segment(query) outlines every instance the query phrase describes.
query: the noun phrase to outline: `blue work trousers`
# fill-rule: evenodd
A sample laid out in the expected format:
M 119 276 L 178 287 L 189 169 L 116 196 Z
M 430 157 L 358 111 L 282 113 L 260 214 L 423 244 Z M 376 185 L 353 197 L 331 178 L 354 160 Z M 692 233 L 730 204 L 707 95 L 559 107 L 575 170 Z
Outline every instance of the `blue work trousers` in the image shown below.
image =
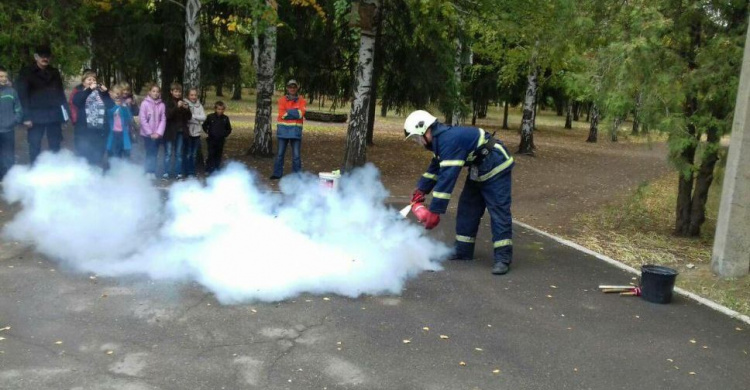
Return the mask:
M 457 211 L 456 238 L 455 246 L 457 259 L 473 259 L 475 243 L 480 221 L 486 208 L 490 214 L 495 263 L 500 262 L 510 264 L 512 260 L 512 227 L 511 204 L 511 173 L 509 168 L 507 172 L 503 172 L 483 182 L 467 179 L 460 197 Z

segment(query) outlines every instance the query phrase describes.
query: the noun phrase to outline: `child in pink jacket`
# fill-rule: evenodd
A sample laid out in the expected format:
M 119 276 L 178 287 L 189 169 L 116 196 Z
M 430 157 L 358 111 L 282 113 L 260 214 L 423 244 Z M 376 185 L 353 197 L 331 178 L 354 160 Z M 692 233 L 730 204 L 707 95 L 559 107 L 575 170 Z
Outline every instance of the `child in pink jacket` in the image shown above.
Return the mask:
M 148 95 L 141 104 L 139 112 L 140 126 L 140 134 L 143 138 L 146 155 L 145 160 L 145 169 L 147 177 L 151 179 L 155 179 L 157 164 L 157 156 L 159 143 L 164 134 L 166 124 L 165 105 L 162 101 L 160 96 L 161 92 L 160 88 L 155 82 L 149 86 Z

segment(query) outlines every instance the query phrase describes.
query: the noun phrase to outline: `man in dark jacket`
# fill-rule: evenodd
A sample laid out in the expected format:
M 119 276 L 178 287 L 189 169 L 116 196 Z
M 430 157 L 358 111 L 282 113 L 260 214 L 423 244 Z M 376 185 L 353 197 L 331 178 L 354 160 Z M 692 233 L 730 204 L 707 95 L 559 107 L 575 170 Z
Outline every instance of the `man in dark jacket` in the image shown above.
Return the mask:
M 24 68 L 19 75 L 17 88 L 23 109 L 24 123 L 28 128 L 29 157 L 30 163 L 34 163 L 41 150 L 42 139 L 46 132 L 49 150 L 55 152 L 59 151 L 62 139 L 61 124 L 69 119 L 61 75 L 59 71 L 50 65 L 52 54 L 49 46 L 41 46 L 36 49 L 34 54 L 35 64 Z

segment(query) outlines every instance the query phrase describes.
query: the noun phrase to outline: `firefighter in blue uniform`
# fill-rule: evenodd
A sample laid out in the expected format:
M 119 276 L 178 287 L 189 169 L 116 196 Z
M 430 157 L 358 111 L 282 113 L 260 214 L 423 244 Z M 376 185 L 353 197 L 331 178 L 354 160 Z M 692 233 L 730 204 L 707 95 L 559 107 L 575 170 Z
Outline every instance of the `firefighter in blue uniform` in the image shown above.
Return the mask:
M 451 126 L 438 122 L 436 118 L 426 111 L 418 110 L 407 116 L 404 127 L 407 139 L 412 139 L 432 152 L 434 156 L 427 170 L 420 179 L 412 198 L 412 212 L 427 229 L 433 229 L 440 221 L 439 215 L 445 213 L 453 190 L 462 168 L 467 166 L 469 173 L 459 200 L 456 225 L 455 260 L 473 260 L 475 242 L 481 218 L 486 208 L 490 213 L 494 255 L 493 274 L 501 275 L 508 272 L 512 258 L 511 177 L 511 172 L 514 162 L 504 145 L 480 128 L 472 127 Z M 424 204 L 426 195 L 432 192 L 432 200 L 428 208 Z

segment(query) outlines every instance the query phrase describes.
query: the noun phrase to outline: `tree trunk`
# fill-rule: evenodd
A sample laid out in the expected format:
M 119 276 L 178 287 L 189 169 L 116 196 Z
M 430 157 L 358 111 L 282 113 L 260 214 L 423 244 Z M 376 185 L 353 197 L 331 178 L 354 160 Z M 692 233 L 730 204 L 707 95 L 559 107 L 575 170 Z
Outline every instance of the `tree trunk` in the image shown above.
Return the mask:
M 618 132 L 623 120 L 620 116 L 614 116 L 611 130 L 610 137 L 611 142 L 618 142 Z
M 216 97 L 222 97 L 224 96 L 223 91 L 223 77 L 221 77 L 217 83 L 216 88 Z
M 692 206 L 692 194 L 694 182 L 694 174 L 692 170 L 696 149 L 697 142 L 692 142 L 683 149 L 679 156 L 680 163 L 685 166 L 680 173 L 678 188 L 678 194 L 676 208 L 675 234 L 679 236 L 688 236 L 690 231 L 690 222 Z M 689 123 L 687 127 L 689 136 L 695 139 L 696 129 L 694 123 Z
M 460 125 L 463 120 L 461 110 L 460 111 L 462 76 L 462 54 L 463 46 L 461 40 L 457 38 L 456 41 L 456 50 L 454 58 L 454 79 L 456 90 L 453 92 L 455 93 L 453 105 L 453 110 L 451 115 L 450 124 L 454 126 Z
M 569 100 L 568 99 L 566 117 L 564 128 L 567 129 L 572 129 L 572 119 L 573 103 Z
M 575 101 L 573 103 L 573 107 L 572 111 L 573 115 L 573 121 L 579 121 L 581 106 L 581 105 L 579 102 Z
M 366 144 L 370 146 L 374 145 L 374 123 L 377 109 L 376 105 L 377 99 L 377 83 L 373 81 L 372 86 L 371 96 L 369 100 L 367 114 L 368 118 L 367 119 Z M 373 79 L 374 81 L 376 77 L 374 74 Z
M 707 140 L 708 144 L 703 154 L 701 164 L 696 176 L 694 193 L 692 201 L 690 223 L 688 231 L 688 236 L 699 236 L 701 227 L 705 220 L 706 204 L 709 190 L 713 180 L 715 165 L 719 159 L 718 152 L 720 148 L 719 141 L 718 130 L 714 127 L 710 127 L 707 131 Z
M 631 135 L 636 136 L 639 134 L 639 116 L 641 112 L 642 96 L 642 92 L 639 92 L 636 97 L 636 102 L 635 107 L 633 111 L 633 124 L 632 128 Z
M 589 134 L 586 142 L 596 143 L 598 139 L 598 129 L 599 115 L 598 108 L 595 104 L 590 108 L 591 117 Z
M 594 109 L 595 105 L 591 103 L 589 103 L 586 110 L 586 122 L 590 122 L 590 116 L 592 112 L 590 112 Z M 598 108 L 597 109 L 598 111 Z M 598 115 L 598 112 L 597 113 Z
M 201 33 L 198 18 L 201 7 L 201 0 L 187 0 L 185 6 L 185 51 L 183 83 L 185 91 L 191 88 L 199 88 L 201 78 L 200 71 L 200 37 Z
M 692 193 L 694 184 L 694 165 L 695 153 L 701 137 L 697 132 L 696 126 L 692 118 L 698 109 L 698 99 L 689 91 L 683 108 L 683 112 L 687 125 L 687 138 L 682 150 L 679 155 L 677 163 L 680 170 L 676 211 L 675 234 L 679 236 L 689 236 L 691 231 L 691 220 L 693 205 Z M 688 68 L 691 72 L 697 69 L 696 56 L 701 44 L 701 26 L 700 21 L 694 21 L 690 28 L 690 48 L 684 55 L 688 64 Z
M 374 62 L 375 37 L 371 30 L 363 28 L 360 37 L 360 42 L 358 62 L 355 72 L 355 84 L 348 129 L 343 166 L 344 171 L 350 171 L 356 167 L 362 166 L 367 162 L 366 149 L 366 137 L 369 102 L 372 94 L 372 82 Z M 359 8 L 368 7 L 371 16 L 376 19 L 380 0 L 372 0 L 368 2 L 360 1 Z M 366 21 L 371 26 L 375 20 Z
M 235 101 L 243 99 L 242 98 L 242 84 L 241 80 L 237 80 L 235 83 L 233 93 L 231 100 L 235 100 Z
M 266 157 L 270 157 L 274 155 L 272 148 L 272 101 L 274 89 L 274 72 L 276 57 L 276 23 L 270 23 L 259 40 L 257 72 L 257 93 L 256 114 L 254 132 L 254 141 L 248 153 L 255 156 Z
M 377 97 L 378 81 L 382 72 L 383 65 L 382 61 L 384 49 L 382 39 L 382 22 L 385 10 L 385 4 L 383 4 L 382 8 L 378 11 L 381 16 L 377 18 L 376 25 L 375 48 L 375 56 L 373 66 L 373 70 L 371 96 L 369 100 L 368 115 L 366 140 L 366 144 L 370 146 L 374 145 L 374 125 L 377 107 Z
M 478 102 L 475 100 L 473 100 L 472 103 L 472 118 L 471 125 L 474 126 L 476 125 L 476 121 L 478 114 Z
M 478 113 L 478 117 L 479 119 L 483 119 L 487 117 L 489 102 L 485 100 L 483 100 L 479 105 Z
M 555 99 L 554 99 L 556 111 L 556 116 L 562 116 L 564 115 L 565 105 L 565 99 L 561 98 L 557 98 Z
M 535 104 L 538 85 L 537 86 L 538 68 L 533 65 L 531 71 L 527 77 L 528 82 L 523 109 L 523 116 L 521 130 L 521 141 L 519 147 L 518 153 L 534 156 L 533 129 L 534 131 Z
M 504 104 L 504 111 L 503 120 L 502 129 L 509 129 L 508 125 L 508 121 L 509 105 L 508 101 L 505 101 Z

